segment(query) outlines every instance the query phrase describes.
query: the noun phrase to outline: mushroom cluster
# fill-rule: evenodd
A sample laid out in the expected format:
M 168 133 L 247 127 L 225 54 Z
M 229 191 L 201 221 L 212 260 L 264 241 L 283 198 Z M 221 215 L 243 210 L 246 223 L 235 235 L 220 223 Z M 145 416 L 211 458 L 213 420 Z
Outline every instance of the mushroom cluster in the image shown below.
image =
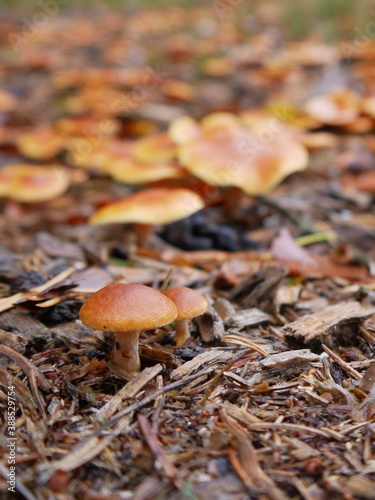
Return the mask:
M 229 113 L 214 113 L 204 118 L 199 124 L 190 118 L 184 117 L 179 118 L 171 124 L 170 134 L 179 145 L 178 152 L 179 163 L 190 172 L 210 185 L 225 187 L 235 187 L 249 195 L 255 196 L 267 193 L 289 175 L 307 167 L 308 155 L 305 147 L 296 140 L 285 127 L 279 131 L 269 131 L 266 137 L 262 138 L 247 127 L 246 120 Z M 239 191 L 235 190 L 235 197 L 239 198 Z
M 136 284 L 113 283 L 99 290 L 86 300 L 81 309 L 79 315 L 82 323 L 98 330 L 111 331 L 115 333 L 115 341 L 112 362 L 119 370 L 128 373 L 140 371 L 139 344 L 139 335 L 141 331 L 158 328 L 174 321 L 178 314 L 176 306 L 166 295 L 148 286 Z

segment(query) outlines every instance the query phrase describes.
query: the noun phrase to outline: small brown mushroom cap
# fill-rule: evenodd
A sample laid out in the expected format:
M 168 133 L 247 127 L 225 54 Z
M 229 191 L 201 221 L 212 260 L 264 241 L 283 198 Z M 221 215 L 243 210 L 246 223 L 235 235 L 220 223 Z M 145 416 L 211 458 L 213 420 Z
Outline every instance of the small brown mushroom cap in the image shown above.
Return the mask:
M 81 309 L 79 315 L 82 322 L 86 325 L 99 330 L 112 331 L 132 331 L 145 330 L 159 327 L 174 321 L 177 315 L 177 309 L 174 303 L 162 293 L 148 286 L 137 284 L 131 284 L 115 283 L 107 286 L 99 290 L 86 300 Z
M 122 200 L 110 204 L 96 211 L 90 218 L 89 223 L 94 225 L 118 223 L 164 224 L 176 221 L 182 219 L 191 215 L 204 207 L 204 201 L 199 195 L 189 189 L 181 188 L 170 189 L 166 188 L 150 188 L 136 193 Z
M 205 312 L 208 306 L 207 300 L 199 293 L 195 290 L 183 286 L 171 288 L 163 292 L 168 298 L 174 302 L 178 310 L 178 314 L 175 320 L 183 320 L 193 318 L 200 315 Z

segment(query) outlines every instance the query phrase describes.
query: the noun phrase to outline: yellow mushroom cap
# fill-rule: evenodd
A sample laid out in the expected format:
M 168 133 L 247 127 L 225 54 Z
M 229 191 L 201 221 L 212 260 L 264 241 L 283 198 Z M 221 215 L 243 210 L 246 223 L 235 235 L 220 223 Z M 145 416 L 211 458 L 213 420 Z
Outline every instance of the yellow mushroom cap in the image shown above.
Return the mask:
M 204 201 L 199 195 L 189 189 L 181 188 L 170 189 L 166 188 L 151 188 L 137 192 L 122 200 L 110 204 L 96 211 L 90 218 L 89 223 L 95 225 L 117 223 L 163 224 L 173 222 L 187 217 L 198 211 L 204 207 Z
M 171 288 L 163 292 L 168 298 L 174 302 L 177 308 L 178 314 L 176 318 L 177 320 L 181 320 L 193 318 L 202 314 L 205 312 L 208 306 L 207 300 L 199 293 L 195 290 L 187 287 L 181 286 L 177 287 Z
M 66 191 L 69 185 L 69 176 L 67 171 L 61 167 L 23 164 L 7 165 L 0 170 L 0 195 L 5 196 L 17 201 L 27 203 L 41 202 L 51 200 L 58 197 Z
M 115 283 L 107 286 L 99 290 L 86 300 L 81 309 L 79 315 L 80 319 L 86 325 L 99 330 L 112 331 L 132 331 L 152 329 L 165 325 L 175 320 L 177 313 L 177 309 L 174 303 L 162 293 L 148 286 L 137 284 L 129 284 Z

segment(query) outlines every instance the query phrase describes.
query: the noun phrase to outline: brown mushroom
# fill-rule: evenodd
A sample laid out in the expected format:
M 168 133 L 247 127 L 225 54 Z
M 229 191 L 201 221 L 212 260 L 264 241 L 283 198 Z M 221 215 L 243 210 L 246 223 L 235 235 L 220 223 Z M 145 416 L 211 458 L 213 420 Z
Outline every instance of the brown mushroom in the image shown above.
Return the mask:
M 199 195 L 189 189 L 181 188 L 167 189 L 169 188 L 150 188 L 133 194 L 122 200 L 110 204 L 96 211 L 90 218 L 89 223 L 93 225 L 98 225 L 116 223 L 134 223 L 137 236 L 138 245 L 142 247 L 146 246 L 152 230 L 153 225 L 170 223 L 187 217 L 191 215 L 204 207 L 204 201 Z
M 175 341 L 177 346 L 178 347 L 182 346 L 190 336 L 188 324 L 189 320 L 202 314 L 206 311 L 208 304 L 205 298 L 195 290 L 183 286 L 171 288 L 162 293 L 174 302 L 177 308 L 178 314 L 175 321 L 176 329 Z
M 121 370 L 128 373 L 140 371 L 140 361 L 138 348 L 140 331 L 157 328 L 174 321 L 177 315 L 176 305 L 162 293 L 148 286 L 137 284 L 114 283 L 100 289 L 87 299 L 80 310 L 79 317 L 84 324 L 93 328 L 106 331 L 113 331 L 115 335 L 115 342 L 112 363 Z

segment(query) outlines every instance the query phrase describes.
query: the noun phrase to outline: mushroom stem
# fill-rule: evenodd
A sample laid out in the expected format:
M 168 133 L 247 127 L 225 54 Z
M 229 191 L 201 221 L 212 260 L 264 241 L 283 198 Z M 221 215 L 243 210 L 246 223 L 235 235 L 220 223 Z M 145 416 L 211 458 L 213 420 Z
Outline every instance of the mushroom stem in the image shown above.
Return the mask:
M 115 342 L 112 360 L 113 364 L 128 373 L 140 371 L 140 362 L 138 346 L 139 346 L 139 331 L 115 331 Z
M 244 198 L 244 193 L 240 187 L 230 186 L 226 191 L 224 204 L 226 213 L 232 217 L 236 217 L 240 212 Z
M 188 326 L 188 319 L 184 319 L 182 320 L 176 320 L 175 323 L 175 327 L 176 331 L 174 339 L 177 347 L 181 347 L 187 340 L 190 336 L 190 334 Z
M 138 223 L 134 224 L 135 234 L 136 232 L 137 243 L 138 247 L 142 248 L 146 248 L 148 245 L 151 235 L 153 231 L 153 226 L 150 224 L 144 224 Z

